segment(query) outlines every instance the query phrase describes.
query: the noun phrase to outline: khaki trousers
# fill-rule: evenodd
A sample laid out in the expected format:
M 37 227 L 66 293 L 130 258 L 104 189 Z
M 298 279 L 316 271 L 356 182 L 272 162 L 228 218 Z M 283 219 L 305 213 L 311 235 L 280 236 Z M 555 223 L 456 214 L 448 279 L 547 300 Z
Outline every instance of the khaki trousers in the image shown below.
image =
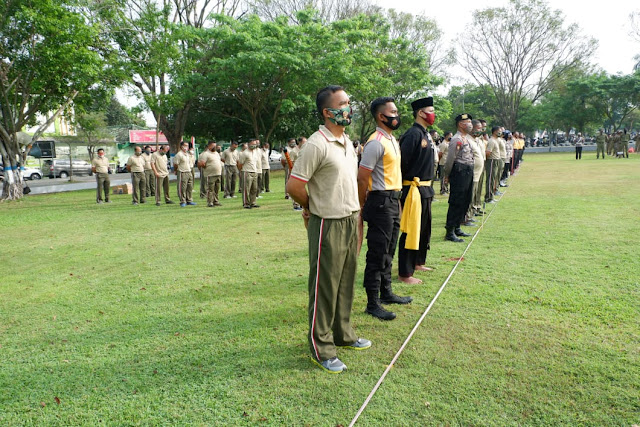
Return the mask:
M 192 202 L 193 183 L 194 183 L 193 175 L 191 171 L 185 172 L 177 171 L 177 189 L 180 203 L 185 203 Z
M 244 182 L 243 193 L 243 206 L 251 206 L 255 205 L 258 193 L 258 183 L 257 181 L 258 173 L 254 172 L 242 172 L 240 180 Z
M 155 189 L 156 187 L 155 197 L 156 203 L 160 203 L 161 197 L 161 187 L 164 194 L 164 199 L 165 203 L 170 202 L 169 189 L 169 175 L 164 177 L 156 177 L 155 181 Z
M 110 181 L 108 173 L 96 173 L 97 188 L 96 201 L 99 202 L 104 201 L 109 202 Z M 102 194 L 104 191 L 104 200 Z
M 324 219 L 311 214 L 307 230 L 309 246 L 309 276 L 308 280 L 309 298 L 308 314 L 309 326 L 308 339 L 312 356 L 320 362 L 336 356 L 336 345 L 349 345 L 354 343 L 358 338 L 352 327 L 350 320 L 357 267 L 357 243 L 358 239 L 357 224 L 358 212 L 341 219 Z
M 219 205 L 218 195 L 220 188 L 221 175 L 211 175 L 204 178 L 206 191 L 207 202 L 208 206 Z
M 145 196 L 149 197 L 150 196 L 155 196 L 155 187 L 156 189 L 155 180 L 155 175 L 152 169 L 148 170 L 145 170 L 145 178 L 146 182 L 145 191 Z
M 132 201 L 136 203 L 145 203 L 145 197 L 146 181 L 144 172 L 132 172 L 132 185 L 133 189 L 132 196 Z
M 260 191 L 263 191 L 270 192 L 270 169 L 262 169 L 262 177 L 261 182 Z
M 230 196 L 228 197 L 233 197 L 235 193 L 236 187 L 236 182 L 238 178 L 238 170 L 237 166 L 233 165 L 228 165 L 230 166 L 225 165 L 224 170 L 225 168 L 225 197 Z

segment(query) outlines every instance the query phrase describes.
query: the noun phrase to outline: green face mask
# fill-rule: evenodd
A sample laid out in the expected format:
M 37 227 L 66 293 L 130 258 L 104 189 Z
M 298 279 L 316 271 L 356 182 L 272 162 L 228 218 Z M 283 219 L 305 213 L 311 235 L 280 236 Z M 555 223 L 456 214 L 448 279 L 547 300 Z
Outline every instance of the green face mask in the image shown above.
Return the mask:
M 340 109 L 327 108 L 327 110 L 335 116 L 328 118 L 331 122 L 340 126 L 347 126 L 351 124 L 351 119 L 352 115 L 350 106 L 347 106 Z

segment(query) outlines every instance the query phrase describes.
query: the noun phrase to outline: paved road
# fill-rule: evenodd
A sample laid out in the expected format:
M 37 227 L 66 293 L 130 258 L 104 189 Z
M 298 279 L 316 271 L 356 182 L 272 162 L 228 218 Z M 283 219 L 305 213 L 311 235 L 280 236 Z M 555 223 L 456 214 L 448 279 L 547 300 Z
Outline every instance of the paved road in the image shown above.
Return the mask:
M 95 176 L 78 176 L 73 178 L 74 182 L 69 182 L 69 178 L 44 178 L 40 180 L 27 181 L 28 185 L 31 189 L 31 195 L 38 194 L 43 194 L 92 189 L 96 189 L 96 181 Z M 130 174 L 126 173 L 110 174 L 111 187 L 127 183 L 131 183 L 131 179 Z M 280 163 L 270 162 L 271 170 L 277 170 L 282 169 Z M 170 181 L 176 181 L 176 175 L 170 173 Z M 195 175 L 197 180 L 199 177 L 199 171 L 196 170 Z

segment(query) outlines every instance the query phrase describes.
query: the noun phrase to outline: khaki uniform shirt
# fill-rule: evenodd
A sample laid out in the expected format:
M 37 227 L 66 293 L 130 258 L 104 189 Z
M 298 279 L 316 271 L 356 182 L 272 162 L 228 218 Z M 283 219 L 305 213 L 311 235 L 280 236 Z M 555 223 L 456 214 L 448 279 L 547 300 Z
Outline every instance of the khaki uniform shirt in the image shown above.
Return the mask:
M 225 166 L 237 166 L 238 158 L 238 154 L 237 150 L 233 150 L 229 147 L 221 153 L 221 158 L 224 162 Z
M 143 157 L 145 161 L 144 168 L 145 171 L 152 170 L 151 163 L 153 154 L 151 153 L 149 154 L 143 153 L 142 156 Z
M 471 144 L 469 141 L 473 139 L 470 135 L 464 136 L 459 132 L 457 132 L 449 143 L 447 158 L 445 166 L 445 176 L 449 176 L 453 167 L 454 163 L 472 166 L 474 165 L 474 159 Z
M 248 149 L 239 154 L 238 163 L 242 164 L 242 172 L 251 172 L 256 173 L 261 172 L 261 154 L 258 149 L 250 150 L 252 149 Z
M 500 155 L 499 159 L 500 158 L 504 160 L 506 160 L 506 142 L 504 138 L 498 138 L 498 144 Z
M 220 158 L 220 154 L 216 152 L 212 152 L 207 150 L 199 156 L 198 161 L 205 164 L 202 171 L 205 176 L 218 176 L 222 174 L 222 163 Z
M 145 161 L 142 155 L 138 156 L 134 154 L 133 156 L 129 157 L 129 158 L 126 164 L 130 166 L 131 172 L 144 172 L 144 167 Z
M 194 156 L 188 152 L 186 153 L 181 150 L 175 155 L 173 161 L 174 167 L 177 166 L 179 172 L 191 172 L 194 162 Z
M 440 153 L 443 153 L 442 157 L 439 159 L 439 163 L 440 167 L 445 165 L 448 151 L 448 143 L 445 139 L 439 144 L 438 148 Z
M 501 159 L 500 155 L 499 142 L 497 138 L 496 138 L 491 137 L 487 142 L 486 151 L 490 152 L 488 159 L 495 160 Z
M 470 142 L 473 152 L 474 165 L 473 178 L 473 182 L 479 182 L 481 176 L 484 168 L 484 161 L 483 150 L 481 142 L 478 138 L 470 138 Z
M 108 173 L 109 163 L 108 159 L 105 157 L 99 158 L 101 157 L 97 156 L 92 160 L 92 167 L 96 167 L 96 173 Z
M 288 148 L 288 151 L 289 157 L 292 163 L 296 163 L 295 162 L 298 157 L 300 151 L 300 147 L 299 149 L 297 146 L 293 148 Z M 285 162 L 287 166 L 286 166 L 288 169 L 288 164 L 289 163 Z
M 596 144 L 601 146 L 605 146 L 604 145 L 606 141 L 606 135 L 602 134 L 598 134 L 596 137 Z
M 160 177 L 163 178 L 169 175 L 168 166 L 167 168 L 168 161 L 167 156 L 158 151 L 153 153 L 151 157 L 151 161 L 155 166 L 157 172 Z
M 269 169 L 270 169 L 269 156 L 269 150 L 267 149 L 263 148 L 259 149 L 261 153 L 261 160 L 262 170 Z
M 345 133 L 339 141 L 325 126 L 321 125 L 318 131 L 311 135 L 303 146 L 291 173 L 291 178 L 300 180 L 307 183 L 309 195 L 309 209 L 312 214 L 327 219 L 337 219 L 344 218 L 360 210 L 357 182 L 357 155 L 350 139 Z

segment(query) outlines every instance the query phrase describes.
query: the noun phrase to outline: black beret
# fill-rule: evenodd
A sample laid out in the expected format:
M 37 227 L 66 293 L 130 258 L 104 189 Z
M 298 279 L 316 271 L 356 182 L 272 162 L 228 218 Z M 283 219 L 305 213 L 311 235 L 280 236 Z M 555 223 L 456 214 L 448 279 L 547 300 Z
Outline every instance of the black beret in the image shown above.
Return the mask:
M 426 107 L 433 106 L 433 97 L 426 97 L 414 101 L 410 104 L 414 112 L 415 111 Z
M 457 116 L 456 115 L 455 122 L 457 123 L 463 120 L 471 120 L 473 119 L 471 115 L 465 113 Z

